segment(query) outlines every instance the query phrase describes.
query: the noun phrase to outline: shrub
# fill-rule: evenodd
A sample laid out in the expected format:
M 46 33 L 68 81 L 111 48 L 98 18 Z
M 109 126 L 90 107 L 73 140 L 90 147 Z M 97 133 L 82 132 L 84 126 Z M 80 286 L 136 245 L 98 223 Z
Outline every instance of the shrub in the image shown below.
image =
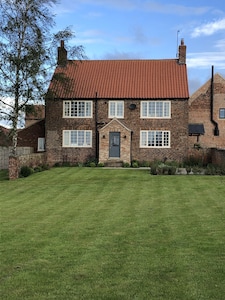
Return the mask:
M 70 162 L 63 162 L 61 166 L 64 167 L 70 167 L 71 166 Z
M 193 173 L 196 174 L 201 174 L 203 172 L 203 168 L 199 166 L 194 166 L 192 169 Z
M 186 167 L 187 174 L 190 174 L 192 170 L 193 169 L 189 166 Z
M 225 175 L 225 167 L 223 166 L 211 165 L 213 164 L 208 164 L 206 169 L 205 172 L 206 175 Z
M 155 165 L 151 167 L 150 170 L 150 174 L 155 175 L 157 175 L 157 167 Z
M 191 156 L 187 158 L 184 162 L 184 166 L 197 166 L 202 167 L 203 165 L 202 159 L 197 157 Z
M 44 170 L 49 170 L 49 168 L 50 168 L 48 164 L 44 164 L 40 166 L 44 172 Z
M 89 167 L 96 167 L 96 163 L 94 162 L 90 162 L 89 165 Z
M 27 166 L 22 166 L 20 172 L 20 176 L 23 177 L 27 177 L 34 173 L 34 170 L 31 168 Z
M 34 172 L 39 172 L 43 171 L 43 170 L 41 166 L 38 166 L 34 168 Z
M 168 175 L 175 175 L 176 173 L 176 167 L 174 166 L 169 166 L 168 169 Z
M 150 164 L 150 174 L 155 175 L 175 175 L 176 173 L 176 165 L 174 162 L 170 162 L 166 163 L 166 164 L 160 161 L 155 161 Z
M 123 162 L 123 165 L 121 165 L 125 168 L 129 168 L 130 166 L 131 165 L 127 162 Z
M 104 167 L 104 163 L 98 163 L 98 165 L 96 166 L 100 167 Z
M 150 162 L 146 161 L 141 161 L 143 162 L 140 162 L 139 166 L 140 164 L 140 167 L 150 167 Z
M 132 160 L 132 167 L 134 168 L 138 168 L 139 166 L 139 165 L 138 161 L 134 160 L 133 162 Z
M 84 166 L 89 167 L 93 167 L 97 165 L 98 163 L 97 159 L 95 157 L 91 156 L 89 156 L 84 164 Z

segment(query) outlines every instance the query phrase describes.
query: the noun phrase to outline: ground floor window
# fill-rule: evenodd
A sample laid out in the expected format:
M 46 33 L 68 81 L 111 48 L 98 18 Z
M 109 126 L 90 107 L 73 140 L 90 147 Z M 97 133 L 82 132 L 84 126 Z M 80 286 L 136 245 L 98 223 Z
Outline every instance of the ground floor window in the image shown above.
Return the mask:
M 41 151 L 39 152 L 44 151 L 45 151 L 45 138 L 38 138 L 38 151 Z
M 92 131 L 90 130 L 64 130 L 63 133 L 63 147 L 92 147 Z
M 157 148 L 169 148 L 170 146 L 170 131 L 159 131 L 155 130 L 157 131 L 141 131 L 140 134 L 140 147 L 142 148 L 146 147 Z

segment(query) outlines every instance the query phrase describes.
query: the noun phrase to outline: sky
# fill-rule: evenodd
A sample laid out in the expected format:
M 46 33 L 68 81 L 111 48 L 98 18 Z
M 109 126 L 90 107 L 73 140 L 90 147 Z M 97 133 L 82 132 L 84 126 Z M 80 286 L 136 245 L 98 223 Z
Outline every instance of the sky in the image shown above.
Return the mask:
M 184 38 L 184 43 L 187 47 L 187 57 L 186 61 L 187 65 L 189 86 L 189 91 L 190 95 L 205 83 L 211 77 L 213 64 L 214 68 L 214 73 L 218 73 L 225 77 L 225 2 L 220 0 L 200 0 L 196 1 L 188 0 L 161 0 L 157 1 L 145 0 L 61 0 L 61 2 L 52 8 L 54 12 L 56 24 L 54 30 L 61 30 L 69 25 L 77 37 L 70 43 L 84 46 L 87 57 L 92 60 L 113 59 L 171 59 L 176 58 L 181 38 Z

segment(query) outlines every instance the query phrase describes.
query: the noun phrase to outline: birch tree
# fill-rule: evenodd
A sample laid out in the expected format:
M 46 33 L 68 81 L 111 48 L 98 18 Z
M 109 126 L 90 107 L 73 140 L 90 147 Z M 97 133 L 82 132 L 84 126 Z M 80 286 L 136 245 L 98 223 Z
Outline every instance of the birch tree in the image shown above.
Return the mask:
M 18 124 L 21 114 L 25 109 L 26 104 L 32 104 L 43 99 L 46 92 L 46 83 L 53 67 L 56 61 L 51 59 L 57 56 L 52 53 L 53 49 L 57 49 L 57 43 L 62 39 L 67 40 L 73 37 L 73 34 L 69 27 L 55 34 L 51 33 L 54 27 L 54 16 L 51 11 L 53 6 L 57 4 L 57 0 L 0 0 L 0 118 L 9 121 L 11 126 L 12 148 L 12 155 L 16 155 L 18 128 Z M 83 46 L 76 46 L 72 49 L 74 54 L 80 57 L 85 56 Z

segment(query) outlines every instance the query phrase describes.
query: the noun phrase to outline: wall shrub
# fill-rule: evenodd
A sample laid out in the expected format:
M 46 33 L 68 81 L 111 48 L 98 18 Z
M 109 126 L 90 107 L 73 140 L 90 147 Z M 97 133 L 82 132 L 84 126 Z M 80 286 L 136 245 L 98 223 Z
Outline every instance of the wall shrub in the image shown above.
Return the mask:
M 34 173 L 34 170 L 28 166 L 22 166 L 20 172 L 20 176 L 23 177 L 27 177 Z

